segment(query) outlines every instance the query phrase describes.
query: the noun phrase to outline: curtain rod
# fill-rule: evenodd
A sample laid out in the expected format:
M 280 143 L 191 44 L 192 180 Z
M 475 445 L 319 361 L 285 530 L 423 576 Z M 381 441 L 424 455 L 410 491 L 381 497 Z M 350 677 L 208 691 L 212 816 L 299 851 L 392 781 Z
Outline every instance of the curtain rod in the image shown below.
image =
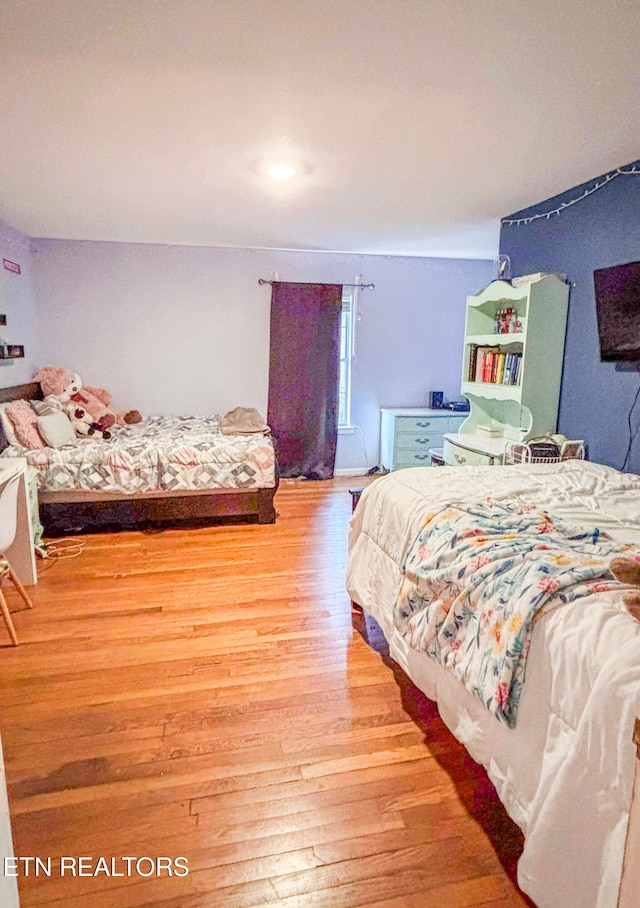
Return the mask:
M 343 283 L 342 282 L 341 286 L 346 287 L 355 287 L 363 289 L 375 289 L 375 284 L 371 283 L 367 284 Z M 300 283 L 298 282 L 284 282 L 264 279 L 260 278 L 258 281 L 259 285 L 273 285 L 273 283 Z

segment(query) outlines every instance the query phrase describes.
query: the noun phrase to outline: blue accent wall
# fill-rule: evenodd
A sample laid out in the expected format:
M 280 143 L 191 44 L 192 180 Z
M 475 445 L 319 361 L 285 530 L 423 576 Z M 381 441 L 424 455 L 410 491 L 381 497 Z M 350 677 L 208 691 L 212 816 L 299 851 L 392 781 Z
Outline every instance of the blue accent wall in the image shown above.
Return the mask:
M 588 445 L 590 459 L 618 468 L 622 467 L 629 441 L 628 415 L 640 383 L 639 371 L 622 371 L 613 363 L 600 362 L 593 276 L 594 269 L 640 260 L 640 175 L 618 175 L 596 191 L 557 214 L 525 224 L 511 225 L 501 224 L 500 253 L 510 256 L 513 276 L 542 271 L 566 274 L 571 286 L 558 427 L 558 431 L 571 438 L 584 438 Z M 521 218 L 551 211 L 572 200 L 602 181 L 601 176 L 507 218 Z M 630 468 L 633 472 L 640 473 L 640 431 L 632 447 Z M 640 398 L 633 413 L 632 424 L 634 430 L 640 422 Z M 639 160 L 622 168 L 640 167 Z

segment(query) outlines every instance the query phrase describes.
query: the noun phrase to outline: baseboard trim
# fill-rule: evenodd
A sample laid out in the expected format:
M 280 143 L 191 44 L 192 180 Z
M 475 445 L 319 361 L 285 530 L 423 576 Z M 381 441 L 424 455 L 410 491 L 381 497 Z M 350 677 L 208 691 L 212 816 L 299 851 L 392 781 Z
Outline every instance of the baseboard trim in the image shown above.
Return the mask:
M 334 476 L 338 477 L 357 476 L 366 476 L 368 471 L 366 467 L 354 467 L 352 468 L 340 468 L 334 470 Z

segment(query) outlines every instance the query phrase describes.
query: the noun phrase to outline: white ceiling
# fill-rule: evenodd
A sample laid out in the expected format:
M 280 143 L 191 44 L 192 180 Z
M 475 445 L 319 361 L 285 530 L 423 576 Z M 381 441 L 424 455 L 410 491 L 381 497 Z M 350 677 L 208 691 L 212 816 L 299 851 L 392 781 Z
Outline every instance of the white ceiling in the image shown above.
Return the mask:
M 208 0 L 0 0 L 0 218 L 31 236 L 176 244 L 241 246 L 396 254 L 492 257 L 496 254 L 499 218 L 640 157 L 637 102 L 640 97 L 640 2 L 633 0 Z M 302 164 L 303 174 L 289 183 L 275 183 L 262 172 L 266 162 L 282 158 Z

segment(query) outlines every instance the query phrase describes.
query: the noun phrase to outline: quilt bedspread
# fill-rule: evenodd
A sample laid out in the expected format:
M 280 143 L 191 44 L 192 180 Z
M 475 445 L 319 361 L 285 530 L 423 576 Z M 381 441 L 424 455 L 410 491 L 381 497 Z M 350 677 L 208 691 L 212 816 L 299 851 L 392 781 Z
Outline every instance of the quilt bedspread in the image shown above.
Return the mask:
M 38 473 L 39 488 L 48 491 L 78 490 L 127 493 L 154 491 L 186 491 L 223 488 L 245 489 L 266 488 L 275 485 L 275 453 L 270 437 L 260 434 L 229 436 L 222 434 L 218 417 L 183 417 L 151 416 L 134 426 L 113 426 L 111 439 L 78 438 L 76 444 L 57 449 L 48 447 L 31 451 L 9 447 L 5 454 L 25 457 Z
M 497 502 L 489 498 L 474 504 L 456 503 L 431 515 L 409 550 L 404 566 L 404 577 L 395 606 L 395 625 L 412 647 L 426 653 L 447 669 L 495 716 L 514 728 L 524 680 L 532 626 L 537 616 L 555 607 L 598 592 L 619 589 L 619 583 L 609 575 L 608 564 L 614 555 L 637 552 L 634 547 L 617 544 L 598 529 L 583 530 L 530 505 L 508 500 Z

